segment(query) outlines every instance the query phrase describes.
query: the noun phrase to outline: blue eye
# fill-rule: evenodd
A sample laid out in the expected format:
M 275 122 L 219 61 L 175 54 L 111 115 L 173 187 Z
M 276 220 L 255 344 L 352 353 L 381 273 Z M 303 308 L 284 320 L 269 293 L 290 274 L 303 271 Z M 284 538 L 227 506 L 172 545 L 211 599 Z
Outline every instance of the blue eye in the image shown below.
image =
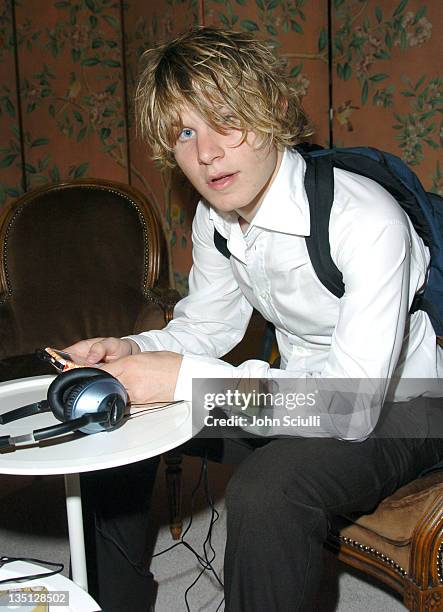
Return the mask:
M 181 132 L 179 136 L 179 140 L 187 140 L 193 137 L 195 131 L 190 128 L 184 128 Z

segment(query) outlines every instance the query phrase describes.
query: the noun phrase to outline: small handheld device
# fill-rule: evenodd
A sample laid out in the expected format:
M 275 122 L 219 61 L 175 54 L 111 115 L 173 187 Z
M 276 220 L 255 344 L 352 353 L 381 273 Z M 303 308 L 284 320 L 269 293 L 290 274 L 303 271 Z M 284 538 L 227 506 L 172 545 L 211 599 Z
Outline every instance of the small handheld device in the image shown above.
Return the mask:
M 59 373 L 67 371 L 73 369 L 77 368 L 86 367 L 87 364 L 83 364 L 75 363 L 67 352 L 62 351 L 49 347 L 42 349 L 38 349 L 36 352 L 38 357 L 43 360 L 49 362 Z

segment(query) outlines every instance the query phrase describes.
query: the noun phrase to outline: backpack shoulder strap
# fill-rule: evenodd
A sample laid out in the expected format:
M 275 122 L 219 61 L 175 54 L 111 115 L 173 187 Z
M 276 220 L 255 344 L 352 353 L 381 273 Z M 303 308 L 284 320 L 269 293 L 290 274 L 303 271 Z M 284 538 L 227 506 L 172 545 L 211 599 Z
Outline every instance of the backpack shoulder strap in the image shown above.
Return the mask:
M 304 183 L 309 203 L 310 213 L 310 235 L 305 239 L 310 259 L 315 272 L 322 284 L 334 295 L 340 298 L 344 293 L 344 286 L 342 274 L 333 261 L 330 253 L 329 226 L 330 217 L 334 196 L 334 186 L 333 163 L 332 154 L 323 154 L 316 156 L 302 153 L 306 164 L 306 170 Z
M 333 262 L 330 251 L 329 232 L 329 221 L 333 201 L 334 189 L 333 162 L 330 154 L 315 156 L 310 156 L 308 151 L 299 150 L 306 162 L 305 184 L 310 210 L 310 236 L 306 237 L 306 243 L 310 259 L 315 272 L 321 283 L 334 295 L 340 298 L 344 293 L 344 286 L 341 272 Z M 227 240 L 214 228 L 214 245 L 220 253 L 229 259 L 231 254 L 227 246 Z
M 232 256 L 227 246 L 227 239 L 220 234 L 216 228 L 214 228 L 214 244 L 217 250 L 228 259 Z

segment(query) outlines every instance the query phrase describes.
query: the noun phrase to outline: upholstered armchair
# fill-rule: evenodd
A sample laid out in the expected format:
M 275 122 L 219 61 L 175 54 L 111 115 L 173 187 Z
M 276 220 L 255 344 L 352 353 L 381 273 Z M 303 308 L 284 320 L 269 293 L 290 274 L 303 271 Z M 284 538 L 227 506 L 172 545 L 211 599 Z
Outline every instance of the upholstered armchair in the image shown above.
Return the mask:
M 0 377 L 4 379 L 41 373 L 49 367 L 37 362 L 33 355 L 36 348 L 50 345 L 61 348 L 83 338 L 110 335 L 117 336 L 163 326 L 172 315 L 173 306 L 179 296 L 168 288 L 167 254 L 163 234 L 153 207 L 143 194 L 127 185 L 95 179 L 88 179 L 45 186 L 26 194 L 2 210 L 0 217 Z
M 373 513 L 354 519 L 344 516 L 341 528 L 329 538 L 328 546 L 337 553 L 340 560 L 380 580 L 402 595 L 405 606 L 412 612 L 443 612 L 443 468 L 431 472 L 401 488 L 380 503 Z

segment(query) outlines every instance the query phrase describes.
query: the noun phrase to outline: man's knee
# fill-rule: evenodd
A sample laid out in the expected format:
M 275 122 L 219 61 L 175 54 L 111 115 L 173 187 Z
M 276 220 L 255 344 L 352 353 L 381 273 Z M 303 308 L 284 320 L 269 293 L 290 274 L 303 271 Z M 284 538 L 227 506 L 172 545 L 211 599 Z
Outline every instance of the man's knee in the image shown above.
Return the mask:
M 308 482 L 304 470 L 294 465 L 289 469 L 276 472 L 271 466 L 267 469 L 257 469 L 252 456 L 248 461 L 240 465 L 231 478 L 227 486 L 225 500 L 228 514 L 232 516 L 253 516 L 258 520 L 261 515 L 266 520 L 273 516 L 277 517 L 287 515 L 303 517 L 313 514 L 327 516 L 321 497 L 321 493 L 315 483 Z

